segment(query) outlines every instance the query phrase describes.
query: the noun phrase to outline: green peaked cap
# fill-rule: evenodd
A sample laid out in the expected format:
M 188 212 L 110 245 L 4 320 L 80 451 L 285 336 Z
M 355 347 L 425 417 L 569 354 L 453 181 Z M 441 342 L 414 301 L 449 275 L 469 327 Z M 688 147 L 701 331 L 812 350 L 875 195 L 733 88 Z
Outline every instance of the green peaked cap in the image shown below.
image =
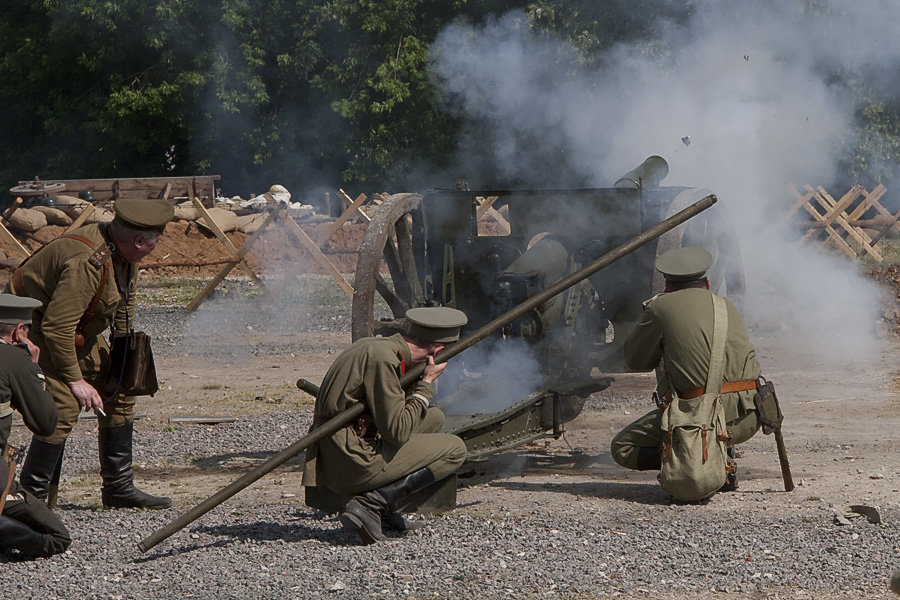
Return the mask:
M 164 231 L 166 224 L 174 217 L 174 208 L 172 204 L 163 200 L 120 199 L 116 201 L 114 207 L 116 219 L 125 225 L 135 229 L 143 230 Z
M 701 248 L 693 247 L 682 247 L 665 252 L 656 261 L 656 269 L 664 275 L 666 279 L 677 281 L 688 281 L 703 278 L 713 262 L 713 257 L 709 252 Z
M 452 342 L 459 340 L 460 328 L 467 323 L 467 317 L 462 311 L 447 307 L 421 307 L 409 309 L 406 313 L 406 332 L 412 336 L 427 341 L 443 343 Z
M 28 297 L 21 297 L 6 293 L 0 294 L 0 323 L 15 325 L 22 323 L 30 323 L 32 320 L 32 311 L 41 305 L 41 301 Z

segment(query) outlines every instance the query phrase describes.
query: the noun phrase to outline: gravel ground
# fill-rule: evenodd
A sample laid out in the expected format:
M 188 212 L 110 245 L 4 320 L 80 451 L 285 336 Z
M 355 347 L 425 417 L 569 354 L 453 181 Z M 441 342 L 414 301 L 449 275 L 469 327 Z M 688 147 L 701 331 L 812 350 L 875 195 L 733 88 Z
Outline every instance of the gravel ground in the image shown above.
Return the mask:
M 274 405 L 265 414 L 248 414 L 237 422 L 211 426 L 166 426 L 153 416 L 138 421 L 135 461 L 139 479 L 152 482 L 148 489 L 176 496 L 176 508 L 157 512 L 98 509 L 98 500 L 67 499 L 65 489 L 85 479 L 89 488 L 99 483 L 93 425 L 82 424 L 67 446 L 60 515 L 73 534 L 73 546 L 64 555 L 30 562 L 0 557 L 4 572 L 1 598 L 349 598 L 656 598 L 660 599 L 743 598 L 883 599 L 893 597 L 887 587 L 888 565 L 900 566 L 900 507 L 897 494 L 882 496 L 880 525 L 856 518 L 850 527 L 834 522 L 835 501 L 816 489 L 817 482 L 801 483 L 793 494 L 776 493 L 779 485 L 771 438 L 750 441 L 747 477 L 736 494 L 722 494 L 701 505 L 672 505 L 649 474 L 634 474 L 608 466 L 608 430 L 594 425 L 615 418 L 627 420 L 646 406 L 645 394 L 606 391 L 592 397 L 565 440 L 542 442 L 463 468 L 457 508 L 441 515 L 421 516 L 427 527 L 373 546 L 357 546 L 355 537 L 343 532 L 333 517 L 303 506 L 299 459 L 290 461 L 258 492 L 245 491 L 142 555 L 136 543 L 218 488 L 297 439 L 310 427 L 310 408 Z M 214 305 L 199 318 L 177 308 L 154 307 L 138 312 L 139 327 L 153 335 L 156 354 L 205 355 L 211 359 L 240 356 L 291 356 L 322 348 L 300 348 L 290 337 L 297 332 L 347 332 L 349 319 L 325 306 L 284 322 L 282 315 L 261 310 L 226 311 L 226 332 L 261 336 L 248 347 L 246 343 L 195 344 L 212 327 L 222 340 L 222 316 Z M 845 467 L 847 453 L 863 456 L 870 448 L 865 440 L 850 450 L 838 440 L 806 439 L 806 453 L 833 470 Z M 868 477 L 858 468 L 859 477 L 839 474 L 850 489 Z M 593 465 L 582 469 L 556 469 L 580 457 Z M 896 463 L 887 469 L 888 486 L 897 487 Z M 144 405 L 154 415 L 155 398 Z M 215 476 L 205 487 L 193 486 Z

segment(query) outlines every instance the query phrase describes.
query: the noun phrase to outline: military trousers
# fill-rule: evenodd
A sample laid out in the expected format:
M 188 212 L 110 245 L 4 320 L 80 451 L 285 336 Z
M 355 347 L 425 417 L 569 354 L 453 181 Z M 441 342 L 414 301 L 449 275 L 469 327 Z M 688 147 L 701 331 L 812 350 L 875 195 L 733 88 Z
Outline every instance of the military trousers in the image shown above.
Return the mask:
M 379 459 L 367 473 L 354 473 L 348 469 L 341 478 L 327 477 L 328 487 L 345 495 L 355 495 L 378 488 L 398 480 L 413 472 L 425 467 L 431 470 L 436 480 L 442 479 L 457 471 L 465 460 L 467 453 L 465 443 L 456 435 L 441 433 L 444 423 L 443 412 L 433 407 L 427 410 L 424 418 L 405 444 L 398 447 L 382 443 L 379 453 Z
M 3 509 L 2 517 L 12 519 L 24 525 L 43 537 L 44 554 L 48 556 L 64 552 L 71 543 L 71 538 L 67 529 L 58 516 L 48 508 L 45 502 L 38 499 L 20 487 L 15 481 Z
M 617 464 L 629 469 L 638 470 L 659 469 L 658 463 L 654 466 L 644 465 L 639 458 L 641 448 L 660 448 L 664 435 L 661 425 L 662 409 L 656 408 L 629 424 L 614 437 L 611 443 L 611 455 Z M 732 435 L 731 445 L 742 443 L 750 439 L 760 427 L 755 409 L 747 410 L 744 403 L 738 402 L 738 393 L 729 393 L 721 396 L 724 403 L 727 426 Z
M 29 336 L 40 350 L 39 365 L 44 374 L 48 388 L 54 399 L 59 415 L 57 428 L 51 436 L 42 439 L 54 443 L 61 443 L 65 441 L 77 422 L 82 409 L 65 381 L 60 378 L 50 359 L 50 355 L 42 335 L 32 330 Z M 78 364 L 85 380 L 96 388 L 103 398 L 100 381 L 103 371 L 103 367 L 109 359 L 109 348 L 105 339 L 99 335 L 87 339 L 84 347 L 77 349 Z M 135 401 L 134 396 L 116 395 L 108 399 L 104 398 L 104 410 L 106 417 L 98 416 L 98 427 L 103 428 L 115 427 L 133 421 Z

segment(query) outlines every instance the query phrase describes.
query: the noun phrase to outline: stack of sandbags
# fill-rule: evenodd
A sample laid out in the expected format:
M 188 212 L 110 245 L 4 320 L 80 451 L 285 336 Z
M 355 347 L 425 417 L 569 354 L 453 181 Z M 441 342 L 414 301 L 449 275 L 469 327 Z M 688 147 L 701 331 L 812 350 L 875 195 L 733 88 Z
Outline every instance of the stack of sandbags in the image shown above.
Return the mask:
M 212 219 L 222 232 L 227 233 L 233 231 L 237 228 L 237 215 L 232 211 L 221 208 L 212 208 L 207 211 Z M 205 229 L 209 229 L 205 225 L 204 219 L 198 218 L 195 222 Z
M 54 196 L 54 207 L 62 211 L 73 220 L 78 218 L 83 211 L 89 204 L 88 202 L 78 197 L 63 195 Z
M 65 211 L 55 206 L 37 206 L 33 208 L 45 215 L 47 224 L 52 225 L 67 226 L 72 224 L 73 220 Z
M 194 221 L 200 218 L 200 213 L 191 200 L 174 205 L 174 220 L 183 220 Z
M 238 216 L 237 219 L 237 230 L 246 234 L 251 234 L 257 231 L 261 226 L 268 216 L 264 213 L 255 213 L 250 215 Z

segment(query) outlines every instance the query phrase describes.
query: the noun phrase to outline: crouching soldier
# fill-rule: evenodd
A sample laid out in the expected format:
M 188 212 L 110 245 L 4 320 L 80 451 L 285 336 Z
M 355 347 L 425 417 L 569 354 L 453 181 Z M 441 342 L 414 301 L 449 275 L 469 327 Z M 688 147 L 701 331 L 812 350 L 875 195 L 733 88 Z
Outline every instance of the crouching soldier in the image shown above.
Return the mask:
M 466 459 L 465 443 L 455 435 L 441 433 L 445 417 L 437 407 L 428 407 L 435 390 L 432 383 L 444 372 L 447 363 L 435 364 L 433 357 L 449 343 L 458 340 L 460 328 L 467 322 L 464 312 L 444 307 L 409 309 L 403 333 L 384 338 L 365 338 L 357 341 L 339 355 L 327 372 L 316 398 L 313 427 L 317 427 L 336 415 L 358 403 L 364 404 L 367 410 L 354 422 L 318 442 L 307 451 L 303 483 L 308 486 L 321 486 L 350 497 L 339 517 L 343 527 L 358 534 L 364 544 L 384 540 L 383 528 L 406 529 L 407 524 L 396 510 L 410 495 L 455 472 Z M 406 391 L 400 386 L 400 378 L 412 364 L 427 362 L 421 379 Z
M 646 372 L 663 364 L 655 395 L 658 407 L 624 428 L 611 442 L 611 455 L 618 464 L 633 470 L 661 470 L 661 483 L 676 499 L 692 501 L 737 488 L 732 446 L 752 438 L 760 426 L 754 401 L 761 370 L 741 315 L 733 303 L 710 292 L 706 273 L 713 261 L 711 253 L 699 248 L 684 247 L 667 252 L 657 259 L 656 267 L 665 277 L 665 292 L 647 302 L 640 320 L 624 341 L 624 356 L 628 368 Z
M 15 479 L 14 470 L 4 457 L 11 428 L 13 408 L 20 413 L 26 426 L 36 435 L 49 435 L 55 430 L 58 417 L 55 403 L 46 386 L 43 375 L 38 365 L 39 350 L 28 338 L 32 310 L 41 305 L 38 301 L 28 298 L 21 298 L 8 294 L 0 294 L 0 451 L 0 513 L 0 550 L 17 550 L 26 558 L 45 557 L 64 552 L 72 542 L 69 533 L 58 517 L 41 501 L 23 489 Z

